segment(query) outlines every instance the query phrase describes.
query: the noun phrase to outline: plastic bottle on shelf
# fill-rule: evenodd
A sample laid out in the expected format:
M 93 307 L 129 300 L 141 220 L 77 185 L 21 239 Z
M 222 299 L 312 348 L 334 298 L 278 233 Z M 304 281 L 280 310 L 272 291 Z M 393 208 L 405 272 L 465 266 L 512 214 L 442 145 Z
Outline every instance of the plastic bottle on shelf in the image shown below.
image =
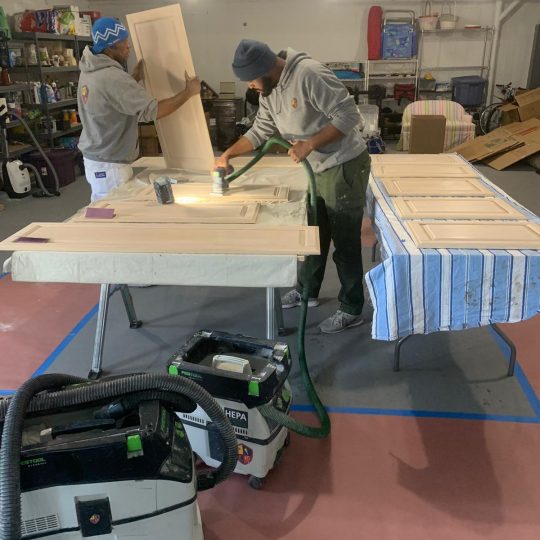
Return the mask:
M 55 99 L 57 102 L 61 100 L 60 92 L 58 87 L 57 83 L 53 81 L 51 84 L 52 89 L 54 93 Z
M 77 111 L 74 109 L 73 108 L 70 112 L 70 126 L 72 127 L 76 127 L 78 124 Z
M 67 109 L 65 109 L 61 112 L 63 112 L 63 117 L 62 121 L 63 125 L 63 129 L 67 129 L 69 128 L 71 124 L 70 119 L 70 111 Z
M 8 69 L 5 67 L 3 67 L 1 72 L 0 79 L 0 84 L 3 86 L 8 86 L 12 84 Z

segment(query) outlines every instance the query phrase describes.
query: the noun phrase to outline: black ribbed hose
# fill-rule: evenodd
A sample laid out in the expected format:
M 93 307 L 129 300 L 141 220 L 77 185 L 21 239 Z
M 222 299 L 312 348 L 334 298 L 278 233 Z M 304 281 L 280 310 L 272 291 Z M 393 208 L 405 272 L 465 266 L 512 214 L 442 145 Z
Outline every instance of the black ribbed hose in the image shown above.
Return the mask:
M 20 456 L 24 418 L 26 412 L 40 412 L 54 409 L 71 408 L 99 401 L 116 399 L 141 392 L 145 399 L 159 399 L 169 403 L 173 401 L 172 394 L 178 395 L 178 405 L 185 404 L 184 396 L 201 406 L 219 431 L 225 446 L 224 460 L 216 470 L 198 474 L 198 489 L 206 489 L 224 480 L 234 471 L 237 463 L 237 440 L 233 429 L 223 410 L 208 392 L 188 378 L 157 374 L 140 374 L 95 382 L 64 375 L 47 374 L 37 377 L 24 383 L 13 398 L 0 402 L 0 419 L 5 417 L 0 454 L 0 540 L 19 540 L 21 535 L 20 476 Z M 36 396 L 39 392 L 52 389 L 56 390 Z M 58 388 L 66 385 L 76 385 L 60 390 Z

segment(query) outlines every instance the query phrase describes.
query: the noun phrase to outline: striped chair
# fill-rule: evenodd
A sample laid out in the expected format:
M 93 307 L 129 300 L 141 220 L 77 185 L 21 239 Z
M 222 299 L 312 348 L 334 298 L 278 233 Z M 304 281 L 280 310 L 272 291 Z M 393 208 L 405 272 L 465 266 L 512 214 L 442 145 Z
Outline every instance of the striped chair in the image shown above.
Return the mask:
M 412 115 L 444 115 L 446 118 L 446 131 L 444 149 L 446 151 L 466 141 L 474 138 L 475 134 L 475 126 L 472 121 L 472 116 L 466 113 L 462 105 L 452 101 L 444 100 L 419 100 L 411 103 L 405 108 L 402 119 L 402 130 L 400 139 L 397 148 L 398 150 L 409 151 L 411 120 Z

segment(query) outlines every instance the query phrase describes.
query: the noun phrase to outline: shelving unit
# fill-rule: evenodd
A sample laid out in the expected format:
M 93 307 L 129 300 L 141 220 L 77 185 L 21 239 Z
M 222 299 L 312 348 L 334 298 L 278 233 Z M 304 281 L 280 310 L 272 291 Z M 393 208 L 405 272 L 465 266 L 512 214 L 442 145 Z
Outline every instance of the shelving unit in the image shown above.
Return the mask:
M 372 83 L 380 84 L 386 88 L 386 94 L 388 94 L 387 84 L 392 83 L 407 82 L 414 83 L 416 87 L 418 86 L 419 66 L 418 58 L 393 58 L 395 59 L 371 60 L 367 60 L 366 63 L 364 90 L 367 92 Z M 379 123 L 383 137 L 388 139 L 391 134 L 386 129 L 386 121 L 391 122 L 401 118 L 401 112 L 384 113 L 381 111 L 379 115 Z M 381 101 L 395 101 L 394 96 L 388 96 L 381 98 Z
M 422 78 L 425 73 L 438 73 L 455 72 L 467 75 L 471 74 L 478 75 L 489 81 L 489 69 L 491 49 L 488 45 L 493 38 L 493 27 L 466 28 L 460 28 L 453 29 L 419 30 L 418 53 L 418 79 Z M 458 38 L 474 38 L 470 41 L 480 42 L 481 48 L 481 54 L 475 55 L 471 55 L 480 60 L 479 64 L 470 64 L 442 66 L 433 67 L 423 65 L 426 54 L 425 48 L 428 43 L 437 43 L 441 46 L 445 45 L 442 40 L 446 40 L 453 37 L 452 43 L 457 42 Z M 444 95 L 445 97 L 451 94 L 451 90 L 444 91 L 426 90 L 420 90 L 417 83 L 417 100 L 424 94 L 435 95 Z M 434 38 L 439 38 L 436 42 Z
M 14 92 L 32 92 L 35 86 L 29 81 L 39 81 L 43 86 L 47 81 L 47 77 L 53 75 L 62 77 L 77 74 L 79 70 L 78 66 L 44 66 L 40 64 L 28 64 L 27 54 L 23 54 L 24 65 L 10 68 L 12 76 L 24 77 L 28 83 L 20 83 L 5 87 L 0 87 L 0 96 Z M 77 100 L 75 96 L 66 98 L 56 102 L 49 103 L 42 90 L 41 103 L 27 103 L 23 105 L 24 109 L 32 108 L 41 110 L 42 116 L 45 120 L 46 133 L 36 133 L 48 146 L 53 147 L 58 138 L 79 132 L 81 128 L 80 124 L 67 129 L 52 131 L 53 125 L 51 121 L 53 114 L 65 108 L 76 108 Z M 34 45 L 39 56 L 39 47 L 47 46 L 54 42 L 66 43 L 67 48 L 73 49 L 73 55 L 78 63 L 84 47 L 92 42 L 92 38 L 88 36 L 62 35 L 43 33 L 20 33 L 14 32 L 8 48 L 13 49 L 15 44 L 25 45 L 30 43 Z M 12 145 L 3 137 L 1 148 L 3 158 L 18 156 L 36 149 L 31 145 Z M 20 124 L 20 122 L 11 122 L 6 125 L 6 133 L 12 128 Z

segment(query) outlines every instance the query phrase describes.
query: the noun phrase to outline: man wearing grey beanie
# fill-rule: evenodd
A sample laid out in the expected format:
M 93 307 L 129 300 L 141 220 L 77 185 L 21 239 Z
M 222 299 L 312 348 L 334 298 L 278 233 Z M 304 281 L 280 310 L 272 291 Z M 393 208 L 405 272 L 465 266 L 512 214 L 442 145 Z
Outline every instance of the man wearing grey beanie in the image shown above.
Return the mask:
M 277 132 L 294 146 L 287 152 L 296 163 L 307 159 L 315 173 L 317 187 L 318 221 L 320 235 L 321 255 L 308 257 L 300 270 L 297 287 L 281 297 L 284 309 L 299 306 L 301 302 L 301 292 L 306 285 L 309 290 L 309 307 L 319 306 L 318 295 L 324 277 L 326 262 L 332 240 L 335 248 L 333 259 L 336 265 L 341 285 L 339 296 L 340 307 L 334 314 L 319 325 L 323 333 L 335 333 L 361 325 L 364 321 L 361 316 L 364 302 L 362 257 L 360 237 L 364 203 L 370 168 L 370 158 L 359 131 L 360 115 L 354 102 L 344 86 L 327 67 L 303 53 L 290 48 L 276 55 L 266 44 L 245 38 L 237 47 L 232 66 L 235 76 L 260 93 L 259 110 L 252 128 L 216 160 L 216 166 L 227 167 L 231 158 L 255 150 Z

